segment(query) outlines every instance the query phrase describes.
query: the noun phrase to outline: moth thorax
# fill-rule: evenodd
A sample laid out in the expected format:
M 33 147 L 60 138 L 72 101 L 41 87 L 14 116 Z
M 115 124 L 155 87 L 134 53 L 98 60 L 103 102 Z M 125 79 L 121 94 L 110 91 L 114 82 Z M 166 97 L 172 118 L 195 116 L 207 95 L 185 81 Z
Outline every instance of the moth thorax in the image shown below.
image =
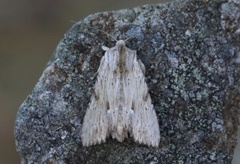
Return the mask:
M 121 57 L 124 53 L 125 55 L 126 48 L 125 44 L 119 44 L 118 49 L 118 51 Z
M 126 62 L 125 64 L 126 60 L 126 47 L 124 42 L 121 42 L 121 40 L 117 42 L 118 48 L 117 46 L 118 50 L 119 56 L 118 66 L 120 70 L 120 72 L 123 72 L 121 73 L 125 72 Z

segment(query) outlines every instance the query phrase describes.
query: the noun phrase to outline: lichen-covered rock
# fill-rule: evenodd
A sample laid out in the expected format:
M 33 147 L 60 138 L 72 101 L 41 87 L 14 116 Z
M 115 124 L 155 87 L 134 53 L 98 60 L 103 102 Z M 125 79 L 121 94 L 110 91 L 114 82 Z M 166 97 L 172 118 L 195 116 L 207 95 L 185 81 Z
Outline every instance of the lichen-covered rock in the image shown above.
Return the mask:
M 78 22 L 68 31 L 60 42 L 52 59 L 51 59 L 35 87 L 18 111 L 15 128 L 15 134 L 17 150 L 20 154 L 22 163 L 153 163 L 231 163 L 236 142 L 239 119 L 240 91 L 240 22 L 240 6 L 237 0 L 179 0 L 168 4 L 148 5 L 130 9 L 93 14 Z M 96 73 L 100 60 L 104 53 L 101 49 L 102 44 L 112 47 L 116 43 L 101 31 L 107 32 L 118 39 L 132 38 L 127 41 L 127 46 L 138 52 L 138 58 L 142 60 L 146 67 L 146 77 L 150 92 L 158 117 L 161 134 L 161 140 L 159 148 L 149 147 L 135 143 L 131 137 L 121 143 L 109 138 L 106 143 L 89 147 L 83 147 L 80 139 L 83 117 L 89 102 L 95 80 Z

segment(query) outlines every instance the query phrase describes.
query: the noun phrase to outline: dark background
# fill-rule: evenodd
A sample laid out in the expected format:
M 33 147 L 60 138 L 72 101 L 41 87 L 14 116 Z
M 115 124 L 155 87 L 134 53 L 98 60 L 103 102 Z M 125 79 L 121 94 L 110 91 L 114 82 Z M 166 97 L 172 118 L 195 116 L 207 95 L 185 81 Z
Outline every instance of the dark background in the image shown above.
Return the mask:
M 151 4 L 165 2 L 171 0 L 121 0 L 117 1 L 113 0 L 90 0 L 86 1 L 74 0 L 69 1 L 57 0 L 42 0 L 36 1 L 24 0 L 18 1 L 0 0 L 0 163 L 7 164 L 20 163 L 19 155 L 16 151 L 13 133 L 14 124 L 17 110 L 21 104 L 26 98 L 31 91 L 41 75 L 44 68 L 47 62 L 52 55 L 58 43 L 68 29 L 73 25 L 72 21 L 78 22 L 77 21 L 90 14 L 98 12 L 140 6 L 144 4 Z M 240 156 L 240 153 L 236 153 L 236 156 Z

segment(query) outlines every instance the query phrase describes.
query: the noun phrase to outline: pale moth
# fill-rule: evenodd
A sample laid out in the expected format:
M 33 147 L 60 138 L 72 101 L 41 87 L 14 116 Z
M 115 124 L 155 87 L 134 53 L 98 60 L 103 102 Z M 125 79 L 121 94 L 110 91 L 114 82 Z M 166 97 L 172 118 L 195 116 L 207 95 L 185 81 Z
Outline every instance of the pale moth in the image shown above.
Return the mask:
M 136 51 L 127 48 L 123 40 L 119 40 L 114 47 L 110 48 L 104 46 L 102 47 L 105 53 L 101 60 L 98 70 L 98 74 L 91 100 L 85 114 L 83 124 L 81 137 L 83 146 L 89 146 L 104 142 L 109 135 L 121 142 L 128 137 L 128 134 L 133 137 L 136 142 L 150 146 L 158 147 L 160 140 L 160 135 L 159 126 L 155 110 L 154 110 L 151 98 L 148 92 L 148 88 L 145 79 L 145 67 L 141 61 L 137 60 Z

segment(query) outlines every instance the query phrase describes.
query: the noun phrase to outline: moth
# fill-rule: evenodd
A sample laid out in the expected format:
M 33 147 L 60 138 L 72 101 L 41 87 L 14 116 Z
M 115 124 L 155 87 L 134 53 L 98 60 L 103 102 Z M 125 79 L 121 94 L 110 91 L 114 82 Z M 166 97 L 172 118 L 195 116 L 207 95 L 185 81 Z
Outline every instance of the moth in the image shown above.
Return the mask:
M 124 40 L 119 40 L 114 47 L 110 48 L 106 47 L 102 47 L 105 53 L 101 60 L 97 73 L 98 73 L 92 96 L 84 117 L 81 137 L 83 146 L 89 146 L 105 142 L 107 138 L 111 135 L 111 137 L 121 142 L 129 135 L 133 137 L 135 142 L 149 146 L 158 147 L 160 140 L 160 135 L 159 126 L 156 113 L 154 109 L 145 79 L 145 67 L 141 61 L 137 59 L 136 51 L 127 48 Z

